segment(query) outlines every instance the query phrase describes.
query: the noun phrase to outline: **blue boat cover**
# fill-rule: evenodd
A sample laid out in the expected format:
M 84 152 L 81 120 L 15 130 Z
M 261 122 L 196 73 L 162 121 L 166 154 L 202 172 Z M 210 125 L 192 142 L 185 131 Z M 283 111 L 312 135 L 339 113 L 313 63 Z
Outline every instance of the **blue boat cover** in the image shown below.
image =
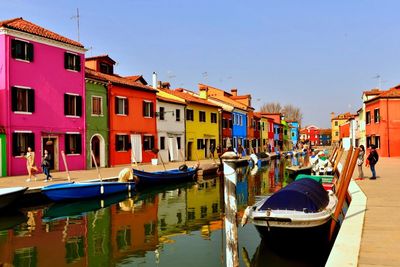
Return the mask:
M 269 209 L 274 210 L 278 209 L 291 210 L 311 212 L 317 212 L 327 206 L 329 202 L 329 197 L 327 192 L 320 183 L 312 179 L 301 179 L 293 182 L 289 184 L 268 198 L 261 206 L 260 210 L 265 210 Z

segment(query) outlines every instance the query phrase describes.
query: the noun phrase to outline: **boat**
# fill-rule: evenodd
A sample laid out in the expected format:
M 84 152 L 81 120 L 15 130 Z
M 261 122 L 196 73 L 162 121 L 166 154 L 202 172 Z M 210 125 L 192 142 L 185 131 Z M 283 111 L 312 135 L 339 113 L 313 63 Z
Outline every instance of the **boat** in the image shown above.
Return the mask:
M 322 226 L 330 220 L 335 211 L 338 200 L 335 194 L 331 191 L 326 191 L 319 182 L 312 179 L 300 179 L 291 183 L 270 196 L 265 197 L 252 206 L 247 207 L 245 211 L 242 223 L 245 223 L 247 219 L 255 225 L 261 236 L 263 236 L 270 230 L 276 228 L 280 229 L 285 228 L 304 229 Z
M 289 176 L 293 178 L 300 174 L 307 174 L 311 175 L 312 167 L 313 166 L 287 166 L 286 169 L 289 173 Z
M 216 175 L 218 170 L 220 166 L 218 163 L 203 163 L 205 164 L 200 164 L 200 165 L 197 171 L 197 175 L 199 176 L 203 176 Z
M 311 175 L 301 174 L 297 176 L 295 180 L 306 179 L 312 179 L 320 183 L 321 183 L 325 190 L 330 190 L 334 191 L 334 176 L 332 175 Z
M 147 185 L 160 185 L 164 184 L 177 183 L 187 181 L 191 181 L 195 180 L 197 168 L 193 167 L 185 167 L 185 168 L 181 166 L 179 169 L 172 169 L 163 171 L 147 172 L 141 170 L 133 169 L 133 175 L 137 177 L 137 186 L 141 187 Z
M 98 210 L 109 206 L 116 203 L 123 201 L 129 197 L 129 195 L 125 193 L 121 193 L 119 194 L 114 194 L 107 196 L 103 198 L 94 198 L 81 200 L 77 201 L 67 202 L 61 202 L 55 203 L 44 210 L 42 221 L 46 222 L 63 219 L 71 217 L 81 216 L 89 212 Z
M 7 188 L 0 188 L 0 209 L 6 208 L 15 202 L 18 198 L 22 196 L 28 188 L 29 187 L 9 187 Z
M 125 192 L 129 192 L 135 189 L 135 182 L 99 182 L 79 182 L 77 183 L 73 182 L 63 183 L 46 186 L 42 188 L 41 192 L 45 195 L 50 199 L 56 202 L 61 201 L 66 201 L 83 199 L 94 198 L 100 198 L 108 195 Z
M 256 165 L 259 167 L 266 165 L 271 160 L 270 155 L 264 152 L 259 152 L 261 153 L 251 154 L 250 153 L 249 165 L 252 166 Z

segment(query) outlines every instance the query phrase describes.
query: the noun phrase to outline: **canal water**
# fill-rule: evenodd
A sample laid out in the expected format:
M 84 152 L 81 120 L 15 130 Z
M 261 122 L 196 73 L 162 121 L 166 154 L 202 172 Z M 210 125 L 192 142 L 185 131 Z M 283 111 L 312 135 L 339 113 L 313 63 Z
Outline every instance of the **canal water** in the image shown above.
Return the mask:
M 194 267 L 215 266 L 226 266 L 225 257 L 225 234 L 223 222 L 223 186 L 220 177 L 212 177 L 196 183 L 194 182 L 139 192 L 133 195 L 116 195 L 103 200 L 91 200 L 62 204 L 52 204 L 30 208 L 23 208 L 11 214 L 3 214 L 0 218 L 0 266 L 163 266 L 167 267 L 186 266 Z M 307 248 L 308 244 L 300 245 L 289 242 L 277 245 L 277 240 L 262 240 L 253 225 L 249 224 L 244 227 L 239 226 L 238 235 L 240 266 L 323 266 L 328 252 L 324 249 Z M 271 194 L 292 181 L 284 167 L 290 164 L 297 164 L 297 158 L 287 160 L 277 160 L 264 167 L 257 170 L 246 167 L 237 169 L 238 178 L 237 189 L 237 202 L 240 218 L 247 205 L 254 204 L 256 196 Z

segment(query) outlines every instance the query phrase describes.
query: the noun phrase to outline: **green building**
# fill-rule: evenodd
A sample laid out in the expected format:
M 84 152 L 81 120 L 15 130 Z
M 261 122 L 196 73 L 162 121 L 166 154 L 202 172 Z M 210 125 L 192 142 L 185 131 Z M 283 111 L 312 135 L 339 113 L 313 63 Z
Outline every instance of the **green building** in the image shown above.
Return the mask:
M 281 120 L 281 123 L 283 127 L 283 151 L 287 151 L 292 150 L 291 134 L 290 128 L 288 124 L 285 120 Z
M 108 126 L 107 85 L 107 81 L 99 79 L 86 72 L 85 76 L 86 88 L 86 125 L 87 129 L 86 136 L 86 146 L 87 150 L 86 165 L 88 169 L 93 168 L 94 166 L 94 162 L 91 157 L 91 151 L 93 151 L 98 167 L 108 167 L 109 131 Z
M 6 137 L 3 131 L 2 132 L 2 128 L 0 128 L 0 177 L 6 176 L 7 174 L 6 155 Z

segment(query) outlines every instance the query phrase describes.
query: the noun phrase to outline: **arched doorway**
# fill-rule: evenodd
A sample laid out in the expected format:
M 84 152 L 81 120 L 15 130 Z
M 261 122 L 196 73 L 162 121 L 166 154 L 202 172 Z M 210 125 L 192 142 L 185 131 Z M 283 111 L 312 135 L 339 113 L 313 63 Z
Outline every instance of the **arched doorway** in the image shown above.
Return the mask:
M 93 152 L 96 162 L 99 167 L 105 167 L 105 146 L 104 139 L 101 135 L 97 134 L 96 134 L 92 136 L 90 144 L 90 148 Z M 93 160 L 92 157 L 90 161 L 91 163 L 91 167 L 95 167 L 95 165 Z

